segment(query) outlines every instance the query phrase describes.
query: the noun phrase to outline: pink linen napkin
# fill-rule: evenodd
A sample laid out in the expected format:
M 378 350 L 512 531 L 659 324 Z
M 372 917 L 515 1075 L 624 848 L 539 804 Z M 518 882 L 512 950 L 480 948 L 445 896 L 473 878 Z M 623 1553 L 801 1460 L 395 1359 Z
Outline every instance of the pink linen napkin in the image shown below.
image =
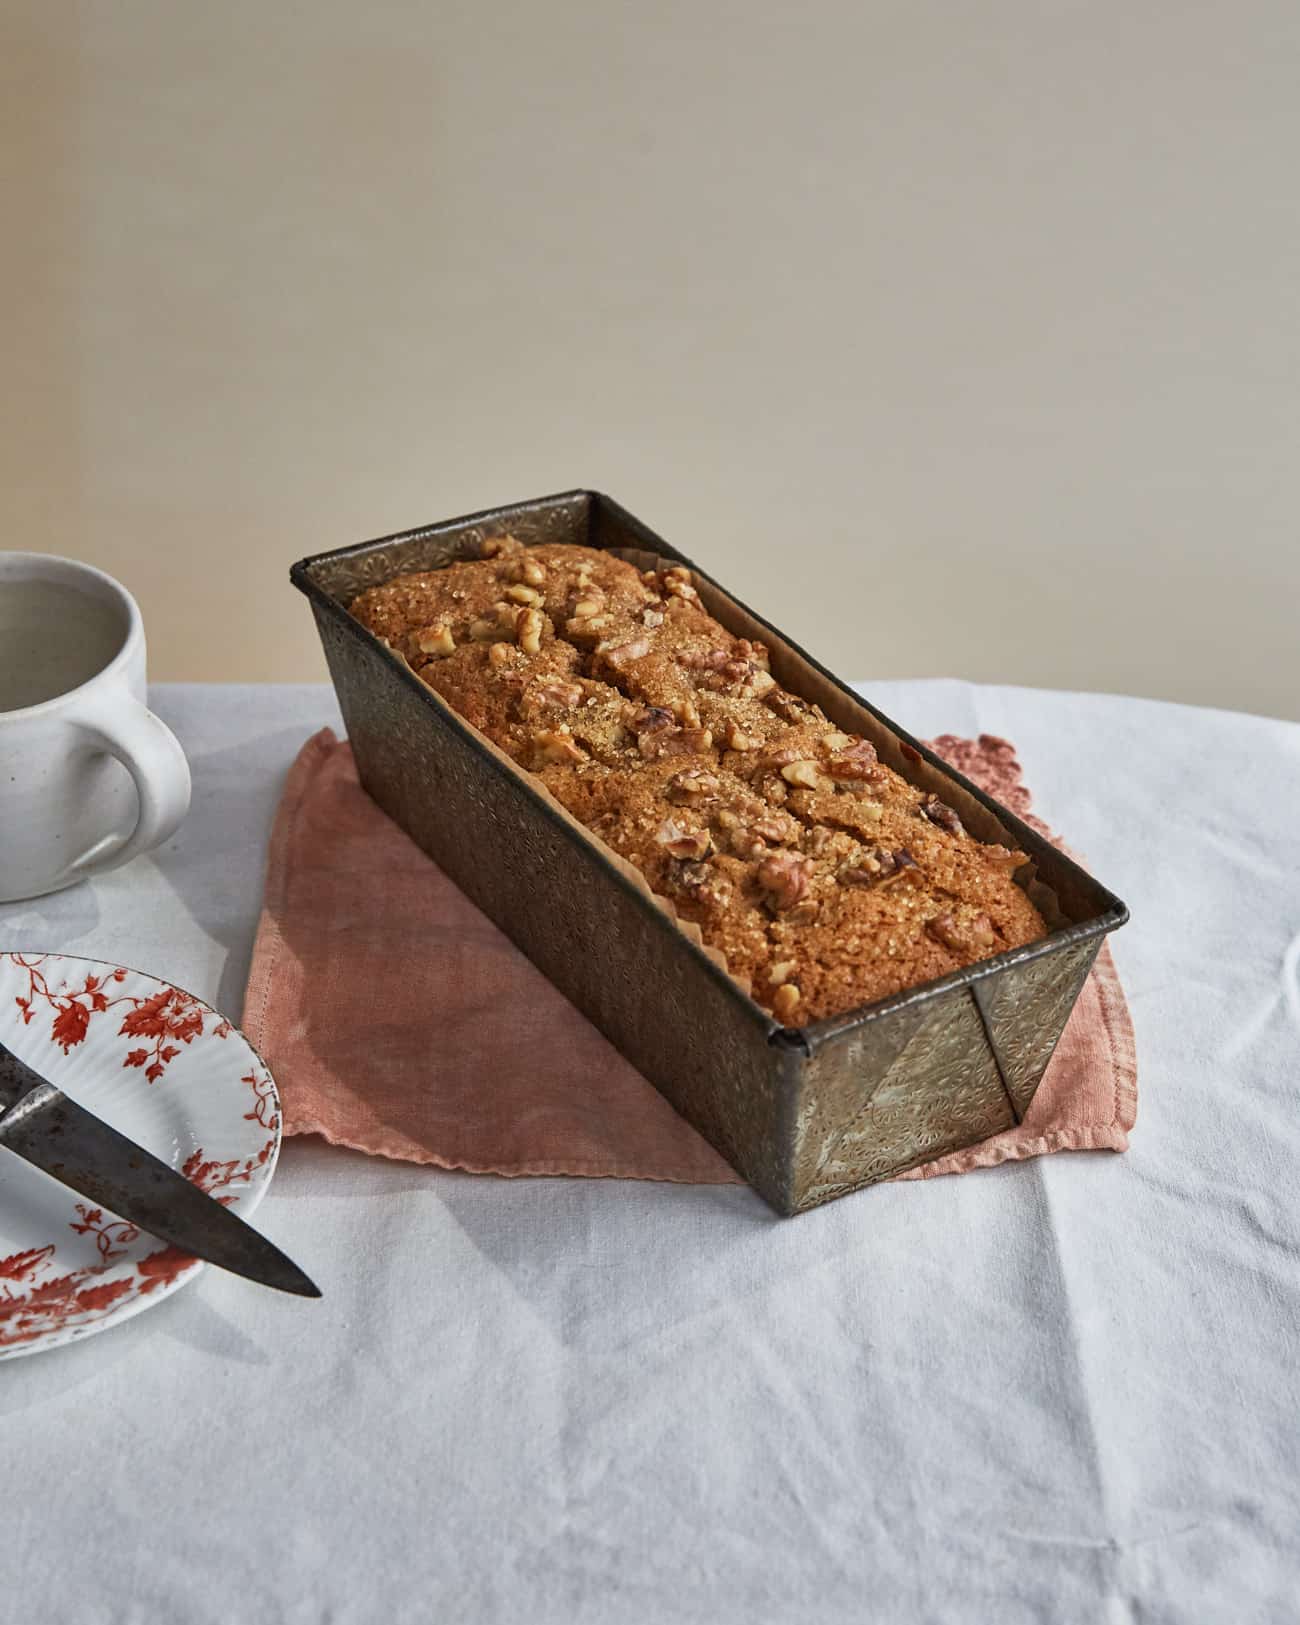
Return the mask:
M 247 988 L 243 1027 L 278 1079 L 287 1134 L 319 1133 L 330 1142 L 391 1158 L 505 1176 L 565 1174 L 706 1183 L 738 1183 L 736 1173 L 368 797 L 359 785 L 349 746 L 326 728 L 306 742 L 290 771 L 272 833 L 266 889 Z M 1131 1021 L 1108 948 L 1104 946 L 1028 1113 L 1020 1125 L 900 1176 L 929 1177 L 1062 1150 L 1125 1149 L 1136 1117 L 1136 1071 Z M 944 736 L 933 745 L 940 754 L 1034 825 L 1012 745 L 987 734 L 976 741 Z

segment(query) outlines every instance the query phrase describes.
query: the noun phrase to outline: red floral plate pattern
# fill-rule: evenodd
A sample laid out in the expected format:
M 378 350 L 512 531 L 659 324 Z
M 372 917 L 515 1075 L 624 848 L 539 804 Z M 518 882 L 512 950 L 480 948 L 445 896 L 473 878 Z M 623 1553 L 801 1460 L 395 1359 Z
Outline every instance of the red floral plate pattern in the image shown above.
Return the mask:
M 204 1001 L 154 977 L 112 964 L 55 954 L 0 953 L 0 1041 L 60 1089 L 247 1217 L 256 1208 L 270 1182 L 280 1147 L 281 1106 L 272 1077 L 248 1041 Z M 101 1330 L 163 1299 L 203 1268 L 200 1262 L 84 1200 L 28 1163 L 0 1149 L 0 1360 L 48 1348 Z

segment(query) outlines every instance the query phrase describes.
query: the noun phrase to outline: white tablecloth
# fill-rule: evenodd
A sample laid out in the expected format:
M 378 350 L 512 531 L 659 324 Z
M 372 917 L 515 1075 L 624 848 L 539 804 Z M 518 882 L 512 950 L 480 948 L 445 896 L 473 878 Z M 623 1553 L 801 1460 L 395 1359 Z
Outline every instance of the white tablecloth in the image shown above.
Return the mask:
M 322 1303 L 291 1301 L 213 1271 L 148 1314 L 79 1345 L 0 1366 L 0 1440 L 5 1478 L 0 1618 L 15 1625 L 118 1622 L 677 1621 L 1210 1622 L 1293 1621 L 1300 1615 L 1299 1272 L 1300 726 L 1147 702 L 933 682 L 875 682 L 866 691 L 916 732 L 1004 733 L 1017 743 L 1040 810 L 1132 906 L 1134 922 L 1112 941 L 1136 1021 L 1141 1099 L 1129 1155 L 1062 1156 L 953 1179 L 879 1187 L 792 1221 L 777 1221 L 748 1189 L 474 1177 L 381 1162 L 314 1143 L 290 1142 L 258 1222 L 323 1284 Z M 154 693 L 195 767 L 195 806 L 178 836 L 155 856 L 46 902 L 0 907 L 0 947 L 62 948 L 154 969 L 239 1014 L 271 814 L 286 767 L 307 732 L 338 717 L 326 688 L 170 687 Z

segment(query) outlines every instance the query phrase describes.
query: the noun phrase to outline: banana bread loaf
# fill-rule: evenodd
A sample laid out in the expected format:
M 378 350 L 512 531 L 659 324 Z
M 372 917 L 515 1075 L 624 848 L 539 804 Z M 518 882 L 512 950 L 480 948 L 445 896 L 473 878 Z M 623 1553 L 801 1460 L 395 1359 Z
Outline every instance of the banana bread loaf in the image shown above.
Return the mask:
M 752 987 L 754 998 L 788 1026 L 838 1014 L 1046 934 L 1042 917 L 1013 876 L 1023 856 L 971 838 L 954 810 L 881 764 L 870 742 L 837 729 L 816 706 L 781 689 L 770 674 L 764 646 L 730 634 L 705 610 L 685 568 L 643 573 L 615 555 L 562 543 L 526 548 L 509 536 L 486 541 L 482 558 L 397 578 L 356 597 L 350 612 L 404 658 L 430 687 L 545 785 L 568 810 L 643 874 Z

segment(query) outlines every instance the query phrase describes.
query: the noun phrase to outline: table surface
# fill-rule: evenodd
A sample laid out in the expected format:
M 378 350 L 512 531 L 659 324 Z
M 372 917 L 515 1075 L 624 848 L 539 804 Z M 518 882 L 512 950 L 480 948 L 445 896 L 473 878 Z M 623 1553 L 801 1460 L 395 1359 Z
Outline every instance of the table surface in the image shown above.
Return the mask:
M 864 691 L 915 732 L 1002 733 L 1016 741 L 1039 809 L 1131 905 L 1134 922 L 1113 940 L 1137 1029 L 1141 1109 L 1130 1153 L 1058 1156 L 950 1179 L 878 1187 L 792 1221 L 777 1221 L 749 1190 L 564 1179 L 504 1180 L 391 1164 L 307 1141 L 289 1142 L 258 1222 L 324 1286 L 319 1305 L 284 1299 L 213 1271 L 150 1313 L 87 1341 L 0 1369 L 0 1433 L 9 1480 L 0 1620 L 369 1622 L 441 1619 L 581 1622 L 842 1619 L 1017 1621 L 1292 1621 L 1300 1592 L 1298 1037 L 1300 1029 L 1300 726 L 1123 698 L 913 681 L 871 683 Z M 338 717 L 327 688 L 155 688 L 154 705 L 186 744 L 196 776 L 193 812 L 166 849 L 67 894 L 0 909 L 0 946 L 82 952 L 151 968 L 238 1014 L 257 912 L 269 824 L 286 768 L 307 732 Z

